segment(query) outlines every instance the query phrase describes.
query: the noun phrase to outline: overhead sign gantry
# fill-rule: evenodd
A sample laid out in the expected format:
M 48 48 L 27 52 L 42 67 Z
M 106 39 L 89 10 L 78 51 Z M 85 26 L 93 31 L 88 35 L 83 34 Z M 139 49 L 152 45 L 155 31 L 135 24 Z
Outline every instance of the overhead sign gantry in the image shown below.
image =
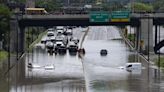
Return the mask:
M 130 22 L 130 11 L 113 11 L 110 13 L 106 11 L 94 11 L 90 12 L 90 22 Z

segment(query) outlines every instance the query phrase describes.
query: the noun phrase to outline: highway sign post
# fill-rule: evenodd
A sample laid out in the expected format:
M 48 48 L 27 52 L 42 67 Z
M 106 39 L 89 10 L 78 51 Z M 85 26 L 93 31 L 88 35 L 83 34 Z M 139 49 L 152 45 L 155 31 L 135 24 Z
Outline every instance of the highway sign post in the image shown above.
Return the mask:
M 111 22 L 129 22 L 130 20 L 130 12 L 128 11 L 113 11 L 111 14 Z
M 109 22 L 109 13 L 104 11 L 93 11 L 95 12 L 90 12 L 90 22 Z

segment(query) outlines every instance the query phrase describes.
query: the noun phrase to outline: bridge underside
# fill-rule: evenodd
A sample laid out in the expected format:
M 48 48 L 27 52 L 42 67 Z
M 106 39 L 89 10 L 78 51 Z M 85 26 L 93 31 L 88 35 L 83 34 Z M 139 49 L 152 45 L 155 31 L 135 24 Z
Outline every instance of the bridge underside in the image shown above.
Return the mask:
M 139 26 L 140 24 L 140 23 L 139 19 L 135 18 L 133 18 L 129 21 L 131 22 L 90 22 L 88 18 L 75 18 L 71 19 L 25 19 L 19 20 L 19 26 L 22 27 L 37 26 L 47 27 L 54 26 L 106 26 L 104 25 L 108 26 L 106 25 L 111 26 L 109 25 L 114 26 L 124 26 L 128 25 L 133 26 Z
M 154 18 L 153 20 L 153 24 L 156 25 L 164 25 L 164 18 Z

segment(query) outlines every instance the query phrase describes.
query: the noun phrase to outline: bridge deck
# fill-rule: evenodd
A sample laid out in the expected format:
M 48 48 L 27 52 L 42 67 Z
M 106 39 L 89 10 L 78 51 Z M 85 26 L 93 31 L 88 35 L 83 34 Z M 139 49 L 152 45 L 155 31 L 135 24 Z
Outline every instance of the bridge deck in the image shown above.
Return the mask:
M 96 22 L 98 23 L 94 22 L 90 22 L 89 20 L 89 16 L 90 18 L 89 14 L 84 14 L 68 15 L 70 14 L 62 15 L 24 15 L 20 18 L 19 22 L 20 26 L 24 27 L 29 26 L 56 26 L 60 25 L 65 26 L 93 26 L 100 25 L 98 26 L 105 25 L 110 25 L 123 26 L 121 25 L 126 26 L 124 25 L 139 26 L 140 24 L 140 19 L 145 18 L 152 18 L 154 22 L 152 23 L 155 25 L 159 25 L 164 24 L 164 13 L 145 14 L 138 14 L 133 13 L 130 17 L 130 21 L 128 22 Z

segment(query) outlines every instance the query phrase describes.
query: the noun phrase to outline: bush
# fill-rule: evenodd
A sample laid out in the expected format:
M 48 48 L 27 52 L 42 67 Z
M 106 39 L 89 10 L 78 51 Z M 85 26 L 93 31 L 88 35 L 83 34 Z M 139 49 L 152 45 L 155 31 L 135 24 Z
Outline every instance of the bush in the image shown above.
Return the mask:
M 4 51 L 0 51 L 0 61 L 2 61 L 6 59 L 7 59 L 8 55 L 8 52 Z
M 164 67 L 164 57 L 160 57 L 160 62 L 160 67 Z M 159 61 L 158 62 L 159 59 L 158 59 L 157 58 L 155 63 L 158 67 Z
M 130 41 L 134 41 L 135 39 L 135 34 L 128 34 L 128 38 Z

